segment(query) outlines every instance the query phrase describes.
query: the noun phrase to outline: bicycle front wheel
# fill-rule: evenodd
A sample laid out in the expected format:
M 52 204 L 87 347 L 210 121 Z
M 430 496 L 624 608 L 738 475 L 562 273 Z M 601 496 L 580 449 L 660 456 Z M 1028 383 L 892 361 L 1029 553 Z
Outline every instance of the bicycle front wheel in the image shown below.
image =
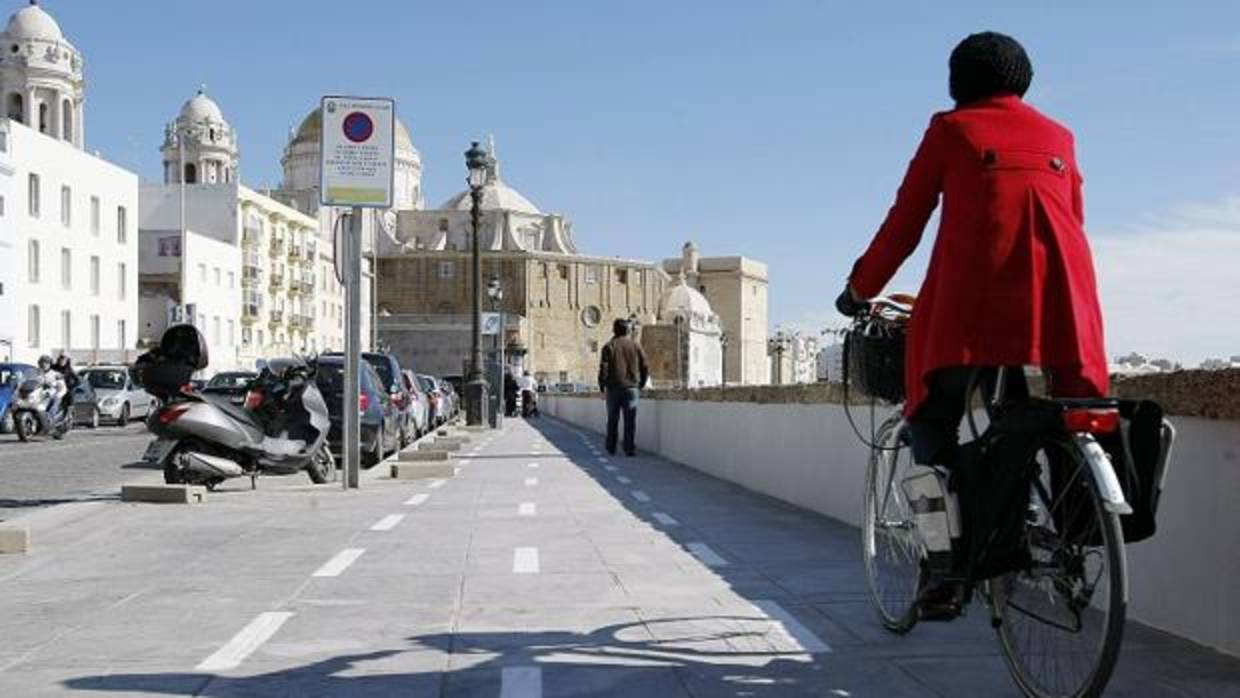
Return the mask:
M 921 580 L 923 553 L 917 540 L 912 510 L 899 485 L 912 465 L 911 449 L 905 443 L 905 422 L 897 415 L 884 422 L 876 434 L 876 448 L 872 449 L 866 475 L 862 531 L 864 564 L 872 601 L 883 625 L 890 631 L 902 634 L 907 632 L 915 625 L 918 617 L 916 600 Z
M 1033 482 L 1029 513 L 1028 542 L 1034 563 L 1029 568 L 991 581 L 993 602 L 1000 619 L 998 632 L 1003 655 L 1016 684 L 1030 698 L 1094 698 L 1101 695 L 1118 660 L 1126 614 L 1127 584 L 1123 537 L 1118 515 L 1103 508 L 1099 487 L 1080 447 L 1070 439 L 1049 439 L 1038 455 L 1039 475 Z

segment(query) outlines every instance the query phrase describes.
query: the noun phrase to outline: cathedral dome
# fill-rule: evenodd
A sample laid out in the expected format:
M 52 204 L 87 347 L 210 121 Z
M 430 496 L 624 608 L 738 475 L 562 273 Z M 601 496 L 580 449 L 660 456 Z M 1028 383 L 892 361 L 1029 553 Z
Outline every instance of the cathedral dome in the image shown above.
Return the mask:
M 205 90 L 200 89 L 197 94 L 185 103 L 180 110 L 178 120 L 192 123 L 203 122 L 226 123 L 221 110 L 217 103 L 205 94 Z
M 525 197 L 502 181 L 499 172 L 500 167 L 498 159 L 494 155 L 494 143 L 493 138 L 490 145 L 491 161 L 482 193 L 481 210 L 510 211 L 538 215 L 542 215 L 541 211 Z M 467 189 L 450 198 L 439 208 L 442 210 L 470 211 L 472 207 L 471 191 Z
M 11 16 L 5 30 L 5 36 L 10 39 L 33 39 L 49 41 L 64 41 L 65 39 L 61 29 L 56 21 L 33 1 L 30 5 L 18 11 Z
M 702 293 L 684 283 L 682 279 L 666 291 L 660 300 L 659 313 L 660 317 L 681 313 L 706 317 L 714 316 L 714 312 L 709 302 Z

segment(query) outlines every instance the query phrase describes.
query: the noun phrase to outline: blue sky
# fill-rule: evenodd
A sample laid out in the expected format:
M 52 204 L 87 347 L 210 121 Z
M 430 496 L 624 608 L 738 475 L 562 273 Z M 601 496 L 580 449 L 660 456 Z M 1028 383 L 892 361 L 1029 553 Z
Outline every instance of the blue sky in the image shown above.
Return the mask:
M 437 204 L 461 188 L 468 140 L 495 133 L 506 179 L 543 209 L 571 216 L 581 247 L 590 253 L 654 259 L 675 255 L 685 240 L 694 239 L 705 254 L 745 254 L 771 265 L 771 323 L 813 329 L 838 321 L 829 308 L 853 260 L 876 229 L 931 113 L 948 107 L 946 58 L 965 34 L 989 28 L 1013 34 L 1027 46 L 1036 70 L 1029 101 L 1074 128 L 1086 181 L 1087 224 L 1098 253 L 1122 249 L 1099 263 L 1112 352 L 1136 350 L 1195 362 L 1208 355 L 1240 354 L 1239 293 L 1230 270 L 1240 253 L 1240 74 L 1240 2 L 847 3 L 843 2 L 456 2 L 215 0 L 211 2 L 44 0 L 88 62 L 88 146 L 150 178 L 158 175 L 161 128 L 202 82 L 241 134 L 243 179 L 252 186 L 275 184 L 286 134 L 325 92 L 392 95 L 422 154 L 428 203 Z M 924 253 L 897 280 L 903 289 L 917 286 Z M 6 11 L 26 4 L 3 0 Z

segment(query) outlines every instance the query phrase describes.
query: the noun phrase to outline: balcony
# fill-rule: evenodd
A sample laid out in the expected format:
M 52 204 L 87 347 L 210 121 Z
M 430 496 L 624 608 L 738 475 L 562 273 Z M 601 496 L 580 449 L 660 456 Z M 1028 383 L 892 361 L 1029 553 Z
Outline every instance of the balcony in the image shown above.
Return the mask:
M 283 239 L 273 238 L 270 245 L 270 253 L 273 257 L 277 257 L 283 255 L 285 251 L 285 243 Z
M 283 310 L 273 310 L 270 312 L 269 323 L 270 325 L 275 326 L 284 322 L 284 314 Z
M 294 329 L 309 332 L 313 327 L 314 319 L 312 315 L 302 314 L 295 314 L 290 317 L 290 326 Z
M 243 304 L 242 322 L 245 324 L 252 324 L 258 319 L 262 312 L 262 303 L 257 301 L 250 301 Z
M 313 241 L 307 241 L 305 248 L 306 261 L 313 262 L 317 260 L 317 242 Z
M 262 240 L 262 231 L 259 227 L 246 226 L 243 230 L 243 245 L 247 247 L 256 247 L 260 245 Z
M 302 246 L 295 244 L 291 244 L 288 248 L 288 258 L 290 262 L 298 262 L 303 261 L 303 250 Z
M 270 276 L 270 289 L 277 292 L 284 290 L 284 275 L 280 272 L 273 272 Z
M 246 264 L 243 268 L 241 283 L 243 288 L 261 285 L 262 279 L 262 269 L 256 266 Z

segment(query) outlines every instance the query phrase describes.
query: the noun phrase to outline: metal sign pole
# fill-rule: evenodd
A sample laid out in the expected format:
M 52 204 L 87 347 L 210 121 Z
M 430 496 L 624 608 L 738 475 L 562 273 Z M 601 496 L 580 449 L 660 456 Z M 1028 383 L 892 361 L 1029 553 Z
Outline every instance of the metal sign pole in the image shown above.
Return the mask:
M 343 427 L 344 489 L 358 489 L 360 484 L 360 403 L 361 319 L 361 256 L 362 208 L 354 207 L 349 215 L 347 233 L 343 236 L 345 261 L 347 307 L 346 311 L 347 329 L 345 340 Z

